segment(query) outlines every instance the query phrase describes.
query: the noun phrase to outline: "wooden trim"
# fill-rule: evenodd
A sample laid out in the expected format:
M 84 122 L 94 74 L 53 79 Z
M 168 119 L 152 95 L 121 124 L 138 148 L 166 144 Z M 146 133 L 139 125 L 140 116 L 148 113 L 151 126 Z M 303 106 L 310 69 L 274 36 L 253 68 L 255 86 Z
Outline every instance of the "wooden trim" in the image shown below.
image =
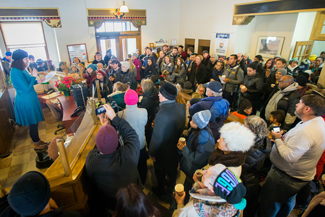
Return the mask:
M 43 37 L 44 39 L 46 52 L 47 60 L 50 60 L 48 49 L 47 42 L 45 36 L 44 30 L 43 23 L 42 21 L 38 21 L 41 23 L 43 33 Z M 48 71 L 50 71 L 49 69 Z
M 325 41 L 325 34 L 322 34 L 321 32 L 324 25 L 325 17 L 325 12 L 317 12 L 313 26 L 312 31 L 310 36 L 310 40 L 314 40 Z
M 237 7 L 235 6 L 246 5 L 254 4 L 263 3 L 270 2 L 283 1 L 281 0 L 266 0 L 264 1 L 260 1 L 252 2 L 244 3 L 236 4 L 233 6 Z
M 256 13 L 247 14 L 233 15 L 236 16 L 252 16 L 265 15 L 269 15 L 284 14 L 295 13 L 306 12 L 310 12 L 324 10 L 325 12 L 325 8 L 323 9 L 314 9 L 298 10 L 286 11 L 272 12 Z
M 7 52 L 8 50 L 6 40 L 3 32 L 2 25 L 1 24 L 4 22 L 0 22 L 0 27 L 1 32 L 3 39 L 6 50 Z
M 71 172 L 71 167 L 70 169 L 69 162 L 67 156 L 67 154 L 65 148 L 64 143 L 62 139 L 57 139 L 56 141 L 60 154 L 61 160 L 64 170 L 65 177 L 66 176 L 70 176 Z

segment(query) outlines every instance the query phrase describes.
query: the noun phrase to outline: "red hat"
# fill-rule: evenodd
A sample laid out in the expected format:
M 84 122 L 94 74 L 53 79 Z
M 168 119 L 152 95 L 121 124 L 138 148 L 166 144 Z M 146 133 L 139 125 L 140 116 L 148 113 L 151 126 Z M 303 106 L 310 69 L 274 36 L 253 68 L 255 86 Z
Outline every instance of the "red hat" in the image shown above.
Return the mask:
M 130 89 L 125 93 L 124 98 L 124 100 L 126 105 L 136 105 L 138 102 L 138 95 L 134 90 Z
M 106 71 L 105 73 L 104 69 L 100 69 L 95 73 L 98 73 L 103 74 L 101 75 L 105 77 L 106 75 Z
M 116 149 L 118 145 L 118 136 L 116 131 L 114 127 L 110 125 L 103 125 L 99 130 L 96 136 L 96 146 L 100 152 L 106 155 L 113 153 Z
M 168 45 L 166 44 L 162 47 L 166 47 L 164 46 L 168 47 Z

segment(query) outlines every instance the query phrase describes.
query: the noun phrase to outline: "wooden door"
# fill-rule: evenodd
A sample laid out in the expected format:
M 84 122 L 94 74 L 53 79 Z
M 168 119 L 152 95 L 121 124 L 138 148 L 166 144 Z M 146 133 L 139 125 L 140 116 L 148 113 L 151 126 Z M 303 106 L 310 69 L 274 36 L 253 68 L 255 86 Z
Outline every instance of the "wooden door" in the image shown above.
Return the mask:
M 206 50 L 210 53 L 210 40 L 206 40 L 200 39 L 198 41 L 198 54 L 201 55 L 202 55 L 203 51 Z
M 297 58 L 299 63 L 300 64 L 302 60 L 308 58 L 310 56 L 312 49 L 314 41 L 298 41 L 295 46 L 292 59 L 293 58 Z
M 119 42 L 117 48 L 117 57 L 119 61 L 125 61 L 127 58 L 129 53 L 131 55 L 136 52 L 136 48 L 137 49 L 141 50 L 140 41 L 140 35 L 129 35 L 125 36 L 119 36 Z

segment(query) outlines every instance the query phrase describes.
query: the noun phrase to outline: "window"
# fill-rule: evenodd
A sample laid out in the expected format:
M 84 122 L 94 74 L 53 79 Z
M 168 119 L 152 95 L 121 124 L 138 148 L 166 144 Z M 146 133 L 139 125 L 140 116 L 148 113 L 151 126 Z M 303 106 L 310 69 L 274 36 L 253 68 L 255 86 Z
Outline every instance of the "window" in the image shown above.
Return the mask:
M 40 59 L 46 60 L 47 58 L 46 51 L 46 47 L 43 30 L 42 23 L 40 22 L 6 22 L 1 24 L 3 34 L 7 49 L 13 52 L 18 49 L 22 49 L 35 57 L 35 60 Z
M 96 32 L 117 32 L 134 31 L 139 31 L 138 28 L 134 27 L 132 23 L 129 21 L 105 21 L 101 26 L 96 28 Z

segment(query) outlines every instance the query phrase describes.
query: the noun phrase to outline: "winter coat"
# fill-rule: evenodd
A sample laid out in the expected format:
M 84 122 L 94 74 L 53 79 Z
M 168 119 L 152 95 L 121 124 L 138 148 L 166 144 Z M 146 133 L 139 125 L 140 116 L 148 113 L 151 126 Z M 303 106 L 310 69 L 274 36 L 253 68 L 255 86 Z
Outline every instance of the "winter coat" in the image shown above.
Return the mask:
M 177 63 L 177 58 L 182 56 L 178 53 L 174 56 L 172 52 L 170 55 L 170 57 L 171 57 L 174 64 L 175 66 Z
M 207 69 L 205 65 L 201 63 L 199 64 L 198 69 L 196 69 L 197 65 L 196 63 L 193 63 L 191 69 L 191 71 L 189 77 L 189 81 L 193 84 L 191 85 L 200 84 L 206 83 L 209 78 L 207 77 L 208 73 Z M 195 82 L 196 79 L 196 84 Z
M 187 58 L 187 54 L 184 50 L 181 54 L 180 52 L 180 56 L 185 62 Z
M 105 98 L 113 92 L 113 85 L 111 81 L 106 77 L 105 76 L 103 82 L 103 86 L 101 86 L 101 82 L 99 80 L 100 93 L 102 98 Z M 99 97 L 97 95 L 96 80 L 98 80 L 99 79 L 95 79 L 92 83 L 92 87 L 90 91 L 91 91 L 91 97 L 93 94 L 93 90 L 94 92 L 94 97 L 97 98 Z
M 227 91 L 228 92 L 237 92 L 237 89 L 238 85 L 242 84 L 244 77 L 244 73 L 242 69 L 241 69 L 239 65 L 237 65 L 233 67 L 231 67 L 228 65 L 222 74 L 225 75 L 227 79 L 228 77 L 230 80 L 230 81 L 223 84 L 223 90 Z
M 150 90 L 144 93 L 143 93 L 142 97 L 143 97 L 139 105 L 140 108 L 144 108 L 147 110 L 148 116 L 148 121 L 147 125 L 151 126 L 152 123 L 155 118 L 156 113 L 159 106 L 159 99 L 158 95 L 159 93 L 157 89 L 155 88 L 154 88 Z
M 263 64 L 261 63 L 260 62 L 257 66 L 256 71 L 260 78 L 262 78 L 262 79 L 264 83 L 266 75 L 266 71 L 263 67 Z
M 243 84 L 246 86 L 247 90 L 246 92 L 240 94 L 245 98 L 251 100 L 257 100 L 261 99 L 261 95 L 263 88 L 263 82 L 262 78 L 258 77 L 260 76 L 256 74 L 254 76 L 250 76 L 246 75 L 244 78 Z
M 210 61 L 209 60 L 207 67 L 208 72 L 210 77 L 213 70 L 214 68 L 215 70 L 215 66 L 217 62 L 218 61 L 214 61 L 214 63 L 213 63 Z
M 2 60 L 2 64 L 4 68 L 5 73 L 8 77 L 10 74 L 10 61 L 4 57 Z
M 203 65 L 205 65 L 207 68 L 209 61 L 210 63 L 210 55 L 205 59 L 204 57 L 202 61 Z
M 243 71 L 244 73 L 244 77 L 247 73 L 247 68 L 246 61 L 243 59 L 238 63 L 240 67 Z
M 299 67 L 298 66 L 293 69 L 291 68 L 288 67 L 290 66 L 286 67 L 287 73 L 289 75 L 293 76 L 294 78 L 297 77 L 299 71 Z
M 166 69 L 168 71 L 170 75 L 172 75 L 174 68 L 174 67 L 171 63 L 167 64 L 166 63 L 162 63 L 161 66 L 161 73 L 163 73 Z
M 162 69 L 161 71 L 162 66 L 165 61 L 165 57 L 161 58 L 159 57 L 157 60 L 156 64 L 157 68 L 157 72 L 159 76 L 160 75 L 162 74 Z
M 144 78 L 149 77 L 153 76 L 151 75 L 155 75 L 157 74 L 157 70 L 154 65 L 148 66 L 150 65 L 147 65 L 144 70 Z
M 277 87 L 275 75 L 275 71 L 271 71 L 269 76 L 265 79 L 264 92 L 263 90 L 264 94 L 264 99 L 268 99 L 271 93 L 276 89 L 277 89 Z
M 194 141 L 195 137 L 195 133 L 191 130 L 189 131 L 189 135 L 187 143 L 182 152 L 183 156 L 181 160 L 180 165 L 181 170 L 185 173 L 187 177 L 192 178 L 196 170 L 202 168 L 208 164 L 208 160 L 211 154 L 215 149 L 215 141 L 213 137 L 213 135 L 209 127 L 201 130 L 200 134 L 198 136 L 196 141 Z M 196 151 L 192 150 L 192 144 L 195 143 Z
M 119 189 L 127 186 L 131 183 L 137 184 L 138 176 L 138 172 L 137 167 L 140 154 L 140 145 L 137 133 L 129 124 L 126 120 L 125 120 L 117 116 L 112 121 L 112 126 L 116 128 L 123 139 L 123 145 L 117 148 L 113 153 L 106 155 L 100 153 L 97 148 L 89 152 L 86 160 L 85 169 L 87 174 L 91 181 L 92 192 L 97 200 L 103 200 L 107 201 L 107 204 L 116 202 L 116 194 Z
M 136 132 L 138 136 L 140 144 L 140 150 L 142 150 L 145 146 L 146 142 L 145 133 L 145 127 L 147 123 L 147 113 L 146 109 L 142 108 L 137 108 L 137 105 L 126 105 L 126 109 L 122 111 L 118 112 L 118 116 L 126 120 L 130 125 Z
M 133 62 L 133 63 L 136 67 L 137 73 L 137 75 L 135 79 L 138 81 L 139 80 L 141 80 L 140 69 L 141 71 L 141 61 L 139 59 L 135 59 Z
M 190 117 L 189 122 L 191 121 L 194 114 L 200 111 L 206 110 L 210 110 L 211 114 L 211 118 L 209 124 L 210 124 L 210 128 L 214 136 L 215 141 L 219 140 L 220 134 L 219 129 L 223 126 L 223 122 L 228 118 L 229 112 L 229 102 L 221 97 L 208 97 L 201 100 L 195 104 L 190 107 L 189 110 Z
M 16 123 L 22 126 L 29 126 L 32 124 L 39 124 L 37 123 L 44 120 L 42 111 L 38 97 L 33 85 L 37 84 L 36 77 L 31 76 L 26 70 L 23 71 L 15 67 L 11 69 L 10 75 L 13 86 L 16 90 L 16 93 L 14 107 L 15 113 Z
M 128 70 L 125 72 L 121 71 L 118 75 L 117 77 L 117 81 L 121 82 L 125 84 L 129 84 L 131 89 L 135 90 L 137 86 L 135 78 L 132 73 Z
M 110 101 L 115 101 L 118 106 L 120 107 L 122 107 L 118 109 L 121 110 L 121 108 L 124 109 L 126 105 L 124 101 L 124 99 L 125 91 L 116 91 L 111 94 L 106 97 L 109 98 Z
M 86 74 L 83 74 L 84 79 L 86 79 L 87 83 L 87 87 L 90 88 L 93 82 L 96 78 L 96 76 L 92 76 L 88 73 L 84 73 Z
M 152 64 L 155 68 L 156 66 L 156 58 L 152 55 L 148 56 L 145 56 L 142 60 L 142 66 L 145 66 L 145 68 L 148 64 L 149 57 L 152 61 Z
M 167 167 L 173 168 L 177 168 L 178 162 L 178 152 L 177 145 L 178 141 L 181 136 L 184 129 L 185 122 L 186 116 L 185 106 L 174 101 L 165 101 L 160 104 L 160 108 L 157 114 L 156 114 L 152 137 L 149 149 L 149 155 L 155 158 L 157 162 L 161 163 Z
M 96 65 L 99 63 L 102 63 L 103 66 L 105 66 L 105 61 L 104 60 L 100 60 L 100 61 L 95 60 L 91 63 L 93 64 L 97 64 Z
M 211 78 L 215 80 L 215 81 L 219 81 L 220 83 L 220 78 L 222 75 L 224 71 L 225 70 L 222 70 L 218 71 L 215 67 L 212 71 L 211 76 Z
M 184 64 L 183 64 L 178 71 L 177 73 L 176 70 L 176 66 L 172 74 L 175 78 L 175 82 L 178 83 L 185 83 L 186 79 L 186 69 Z

